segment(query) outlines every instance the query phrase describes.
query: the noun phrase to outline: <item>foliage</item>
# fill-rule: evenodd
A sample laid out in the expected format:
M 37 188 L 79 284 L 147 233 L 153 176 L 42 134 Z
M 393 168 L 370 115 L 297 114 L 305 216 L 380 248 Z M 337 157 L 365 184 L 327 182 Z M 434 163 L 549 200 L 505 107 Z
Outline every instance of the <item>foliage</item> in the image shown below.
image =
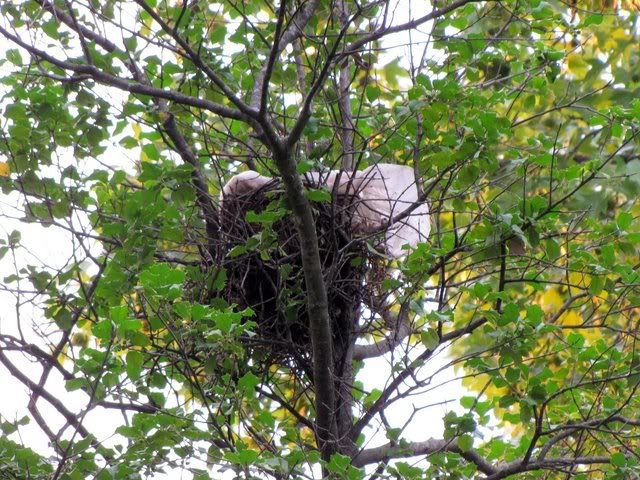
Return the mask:
M 639 308 L 640 188 L 640 59 L 637 2 L 529 0 L 433 2 L 433 10 L 404 23 L 395 2 L 324 0 L 257 2 L 26 0 L 0 3 L 0 33 L 8 46 L 1 61 L 0 212 L 8 224 L 23 223 L 0 240 L 3 288 L 14 296 L 18 313 L 33 305 L 39 314 L 31 325 L 23 314 L 0 330 L 0 364 L 31 392 L 23 422 L 1 421 L 0 474 L 3 478 L 107 479 L 146 478 L 176 468 L 200 480 L 233 473 L 240 478 L 508 478 L 630 478 L 640 474 L 638 451 L 640 355 L 636 350 Z M 314 218 L 335 203 L 325 190 L 305 189 L 298 174 L 330 168 L 362 169 L 379 161 L 413 166 L 417 186 L 432 210 L 432 237 L 396 262 L 375 250 L 375 237 L 350 239 L 369 252 L 352 263 L 366 269 L 367 294 L 352 319 L 357 330 L 341 340 L 330 332 L 337 313 L 326 305 L 330 269 L 319 252 Z M 274 233 L 284 221 L 298 236 L 301 255 L 278 274 L 296 281 L 279 290 L 285 316 L 305 311 L 313 368 L 265 360 L 264 350 L 247 347 L 263 342 L 255 310 L 225 297 L 238 258 L 281 259 L 291 256 Z M 227 251 L 221 247 L 217 198 L 231 175 L 249 169 L 283 179 L 279 199 L 245 217 L 259 231 Z M 445 353 L 469 392 L 456 407 L 433 408 L 431 397 L 436 387 L 447 388 L 431 365 Z M 49 437 L 50 452 L 34 452 L 17 436 L 29 418 Z M 440 438 L 409 438 L 407 424 L 438 418 L 445 424 Z M 66 258 L 40 258 L 36 248 L 57 235 L 67 242 Z M 388 378 L 371 379 L 366 366 L 380 356 L 390 365 Z M 415 405 L 407 423 L 387 417 L 407 398 Z M 110 436 L 94 434 L 96 412 L 114 422 Z M 39 367 L 36 374 L 22 370 L 20 354 Z M 60 384 L 79 404 L 57 397 Z M 390 49 L 395 41 L 408 44 L 402 51 Z M 54 413 L 42 415 L 45 402 Z

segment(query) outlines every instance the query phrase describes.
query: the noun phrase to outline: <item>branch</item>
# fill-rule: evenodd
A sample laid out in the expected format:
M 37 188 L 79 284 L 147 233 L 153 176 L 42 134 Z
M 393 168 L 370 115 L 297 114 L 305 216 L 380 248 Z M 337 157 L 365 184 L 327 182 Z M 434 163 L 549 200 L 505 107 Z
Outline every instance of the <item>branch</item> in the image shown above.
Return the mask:
M 316 433 L 323 460 L 329 461 L 336 448 L 336 439 L 334 415 L 335 409 L 335 388 L 333 370 L 333 341 L 330 316 L 328 309 L 328 301 L 319 249 L 317 232 L 312 210 L 300 177 L 296 170 L 296 163 L 290 147 L 281 143 L 273 148 L 273 155 L 284 185 L 287 199 L 292 209 L 297 235 L 300 241 L 301 257 L 307 296 L 307 310 L 310 326 L 313 362 L 313 381 L 315 393 L 316 423 Z
M 493 465 L 474 450 L 463 451 L 452 440 L 430 439 L 425 441 L 408 443 L 401 447 L 394 446 L 389 443 L 380 447 L 363 450 L 353 459 L 353 466 L 360 467 L 393 459 L 435 454 L 445 452 L 458 454 L 467 461 L 474 464 L 478 470 L 486 475 L 485 480 L 499 480 L 515 474 L 530 471 L 549 469 L 553 469 L 564 466 L 570 466 L 600 464 L 610 464 L 610 456 L 570 457 L 560 457 L 526 463 L 520 460 L 504 464 Z
M 305 7 L 300 10 L 295 14 L 290 23 L 281 36 L 276 33 L 270 54 L 268 62 L 264 64 L 261 70 L 254 80 L 254 85 L 251 100 L 251 107 L 263 113 L 266 108 L 266 99 L 268 91 L 268 84 L 272 69 L 278 54 L 284 50 L 289 44 L 301 37 L 304 29 L 319 4 L 319 0 L 310 0 Z M 282 16 L 286 1 L 282 0 L 280 13 Z M 277 28 L 282 23 L 279 16 Z
M 353 156 L 354 126 L 352 109 L 350 95 L 350 84 L 351 82 L 349 57 L 345 57 L 343 62 L 340 67 L 339 76 L 338 103 L 341 115 L 342 127 L 342 147 L 343 151 L 342 166 L 342 170 L 351 171 L 355 168 Z M 346 28 L 349 22 L 348 18 L 349 14 L 348 7 L 346 0 L 338 0 L 337 5 L 337 11 L 341 27 Z
M 313 431 L 315 428 L 313 424 L 309 419 L 302 415 L 287 401 L 276 394 L 265 390 L 261 388 L 256 388 L 256 390 L 259 394 L 277 402 L 284 409 L 294 416 L 299 423 L 305 426 Z
M 264 64 L 254 80 L 254 85 L 251 97 L 251 107 L 255 110 L 259 110 L 259 116 L 266 121 L 266 111 L 268 98 L 268 86 L 274 64 L 279 53 L 288 45 L 301 37 L 304 28 L 315 11 L 319 3 L 319 0 L 310 0 L 305 7 L 297 12 L 294 16 L 291 22 L 281 35 L 276 32 L 268 61 Z M 281 28 L 285 11 L 286 0 L 281 0 L 281 8 L 277 28 Z M 252 157 L 247 164 L 251 170 L 255 170 L 255 164 Z M 250 139 L 249 146 L 251 151 L 253 139 Z M 285 131 L 284 126 L 280 126 L 280 130 Z M 304 91 L 300 92 L 304 95 Z
M 7 369 L 11 375 L 27 387 L 31 392 L 43 398 L 55 408 L 65 419 L 68 423 L 74 426 L 83 437 L 88 437 L 90 434 L 86 428 L 79 422 L 76 414 L 67 409 L 63 402 L 54 396 L 45 389 L 31 380 L 16 367 L 6 356 L 0 349 L 0 361 Z M 95 443 L 94 447 L 98 448 L 98 443 L 94 440 L 91 444 Z
M 593 456 L 591 457 L 565 457 L 553 458 L 541 461 L 537 461 L 525 464 L 520 461 L 515 461 L 500 467 L 496 472 L 486 477 L 485 480 L 499 480 L 511 476 L 515 474 L 529 471 L 549 469 L 556 469 L 563 466 L 570 467 L 574 467 L 579 465 L 610 464 L 610 456 Z
M 297 143 L 309 118 L 313 100 L 325 82 L 342 40 L 346 33 L 348 27 L 353 19 L 359 14 L 360 10 L 358 11 L 341 29 L 332 49 L 327 58 L 318 76 L 313 84 L 304 100 L 298 116 L 291 131 L 286 140 L 286 144 L 290 147 Z
M 175 29 L 170 28 L 168 24 L 158 15 L 156 11 L 143 0 L 135 0 L 135 2 L 157 22 L 164 31 L 170 35 L 179 46 L 183 49 L 190 60 L 219 88 L 226 98 L 234 104 L 246 117 L 256 119 L 256 112 L 243 102 L 226 84 L 202 59 L 178 33 Z
M 440 9 L 434 10 L 430 13 L 420 18 L 398 25 L 379 29 L 366 35 L 362 38 L 350 44 L 340 56 L 335 60 L 339 61 L 348 56 L 358 52 L 366 44 L 379 39 L 387 35 L 413 29 L 429 21 L 440 17 L 470 3 L 476 3 L 484 0 L 457 0 L 449 5 Z
M 476 465 L 477 469 L 481 472 L 487 475 L 494 475 L 499 471 L 475 451 L 471 450 L 464 451 L 459 448 L 455 440 L 430 439 L 422 442 L 413 442 L 400 446 L 395 446 L 390 443 L 382 446 L 361 451 L 357 455 L 353 460 L 353 465 L 359 467 L 391 459 L 404 458 L 416 456 L 429 455 L 442 452 L 457 453 L 466 460 Z
M 269 83 L 277 57 L 281 50 L 280 46 L 280 42 L 286 9 L 286 0 L 281 0 L 276 27 L 274 35 L 274 41 L 268 59 L 261 72 L 261 81 L 256 81 L 254 88 L 254 94 L 260 93 L 258 99 L 259 105 L 255 105 L 253 95 L 251 104 L 253 108 L 259 107 L 259 117 L 264 118 L 267 106 L 268 88 Z
M 614 423 L 621 423 L 625 425 L 640 426 L 640 420 L 632 419 L 616 414 L 603 419 L 595 419 L 581 423 L 569 424 L 562 427 L 559 427 L 551 431 L 543 432 L 544 435 L 549 435 L 552 431 L 561 430 L 558 434 L 552 437 L 542 446 L 538 455 L 537 456 L 537 461 L 543 461 L 553 446 L 562 440 L 576 434 L 577 430 L 590 429 Z
M 214 262 L 216 251 L 216 240 L 218 233 L 216 220 L 217 216 L 216 209 L 210 197 L 206 179 L 202 172 L 200 163 L 176 125 L 175 118 L 172 113 L 165 112 L 166 119 L 163 123 L 164 129 L 171 140 L 174 144 L 174 149 L 178 152 L 182 159 L 192 167 L 192 182 L 194 186 L 197 202 L 204 218 L 207 237 L 207 247 L 210 258 L 206 259 L 207 263 Z
M 408 336 L 412 333 L 411 327 L 408 320 L 408 309 L 404 306 L 409 304 L 405 302 L 395 317 L 393 316 L 388 307 L 380 309 L 379 313 L 386 325 L 391 327 L 391 333 L 382 340 L 372 344 L 366 345 L 355 345 L 353 356 L 353 360 L 362 360 L 383 355 L 393 350 Z
M 164 130 L 173 143 L 173 147 L 185 163 L 189 164 L 193 167 L 192 180 L 196 194 L 197 201 L 203 216 L 207 234 L 208 252 L 210 258 L 204 260 L 208 263 L 215 257 L 214 239 L 217 237 L 216 212 L 210 198 L 206 179 L 203 174 L 198 159 L 177 126 L 173 115 L 164 101 L 154 98 L 157 108 L 164 114 L 166 119 L 163 123 Z M 80 25 L 70 9 L 70 16 L 53 5 L 47 0 L 37 0 L 39 4 L 53 15 L 57 19 L 79 34 L 84 46 L 84 39 L 88 38 L 109 52 L 118 52 L 124 55 L 127 53 L 112 42 L 100 35 Z M 151 88 L 151 83 L 132 59 L 126 63 L 135 80 Z
M 95 31 L 78 24 L 72 17 L 60 9 L 56 7 L 48 0 L 34 0 L 46 10 L 51 13 L 54 18 L 60 21 L 86 39 L 89 39 L 100 46 L 108 52 L 114 52 L 119 48 L 112 42 L 98 34 Z
M 173 90 L 165 90 L 115 76 L 98 69 L 94 65 L 80 64 L 61 60 L 27 43 L 0 26 L 0 34 L 17 45 L 23 48 L 30 54 L 35 57 L 48 62 L 59 68 L 79 74 L 89 75 L 92 79 L 101 84 L 117 88 L 121 90 L 154 98 L 160 98 L 180 104 L 204 109 L 226 118 L 240 120 L 255 126 L 254 119 L 242 112 L 205 99 L 189 96 Z

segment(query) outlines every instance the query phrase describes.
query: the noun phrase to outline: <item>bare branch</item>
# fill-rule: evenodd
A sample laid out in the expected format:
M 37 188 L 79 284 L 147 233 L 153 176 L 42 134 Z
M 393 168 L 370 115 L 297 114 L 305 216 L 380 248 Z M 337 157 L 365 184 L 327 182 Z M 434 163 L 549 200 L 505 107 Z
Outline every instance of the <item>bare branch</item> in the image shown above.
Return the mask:
M 362 360 L 383 355 L 395 349 L 405 338 L 411 334 L 411 328 L 408 318 L 409 308 L 405 308 L 406 302 L 395 316 L 386 306 L 376 310 L 382 317 L 386 325 L 390 327 L 391 333 L 382 340 L 372 344 L 366 345 L 355 345 L 353 356 L 354 360 Z

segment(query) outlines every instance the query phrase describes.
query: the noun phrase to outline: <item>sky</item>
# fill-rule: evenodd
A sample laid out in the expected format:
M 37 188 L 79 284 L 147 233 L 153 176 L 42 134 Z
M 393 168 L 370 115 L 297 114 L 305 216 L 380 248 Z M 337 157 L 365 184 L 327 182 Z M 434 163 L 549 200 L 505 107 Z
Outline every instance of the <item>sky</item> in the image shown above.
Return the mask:
M 429 372 L 437 373 L 432 380 L 432 386 L 445 385 L 419 397 L 411 397 L 397 403 L 389 413 L 389 422 L 401 425 L 412 413 L 415 405 L 435 405 L 417 414 L 405 430 L 404 438 L 411 440 L 424 440 L 430 437 L 442 437 L 442 418 L 447 411 L 459 408 L 459 398 L 464 395 L 465 391 L 452 368 L 446 366 L 450 360 L 444 352 L 438 352 L 426 367 Z M 15 262 L 20 265 L 27 263 L 41 263 L 59 269 L 71 260 L 73 240 L 70 234 L 54 227 L 48 228 L 32 224 L 25 224 L 13 219 L 20 217 L 20 201 L 17 195 L 4 195 L 0 193 L 0 238 L 6 238 L 13 229 L 21 231 L 23 248 L 16 252 Z M 19 321 L 23 326 L 22 331 L 29 341 L 42 345 L 42 339 L 33 332 L 40 330 L 46 335 L 51 329 L 43 323 L 41 313 L 27 302 L 29 296 L 16 298 L 14 294 L 4 290 L 0 280 L 0 333 L 17 335 Z M 29 392 L 0 365 L 0 382 L 3 394 L 0 398 L 0 415 L 5 419 L 14 420 L 27 414 L 26 407 L 29 400 Z M 406 32 L 388 36 L 383 42 L 386 52 L 382 55 L 381 64 L 385 64 L 399 57 L 402 65 L 409 67 L 409 50 L 406 46 L 410 40 L 420 46 L 425 45 L 431 26 L 429 22 L 412 33 L 411 40 Z M 87 415 L 86 423 L 99 439 L 108 442 L 117 423 L 124 421 L 111 411 L 97 409 Z M 390 375 L 390 364 L 388 356 L 369 360 L 359 378 L 367 388 L 381 388 Z M 430 11 L 429 3 L 422 1 L 399 0 L 391 10 L 393 14 L 393 23 L 400 23 L 422 16 Z M 87 400 L 86 395 L 78 392 L 66 392 L 60 374 L 53 372 L 47 387 L 72 410 L 80 411 Z M 47 438 L 33 421 L 11 437 L 44 454 L 51 454 Z M 40 366 L 26 359 L 12 355 L 24 373 L 37 382 L 40 375 Z M 54 424 L 59 427 L 64 423 L 61 417 L 42 399 L 38 403 L 41 413 L 48 419 L 55 419 Z M 0 263 L 0 279 L 15 273 L 14 260 L 9 253 Z M 172 471 L 164 475 L 157 475 L 154 479 L 191 478 L 188 474 Z M 372 435 L 371 447 L 387 442 L 383 434 Z M 423 48 L 413 50 L 414 64 L 419 64 Z M 120 151 L 117 155 L 109 154 L 110 161 L 130 155 Z M 73 163 L 74 159 L 70 156 L 60 161 Z M 0 66 L 1 74 L 5 73 L 8 66 Z M 8 47 L 4 44 L 0 44 L 0 52 Z M 24 304 L 16 308 L 16 302 Z

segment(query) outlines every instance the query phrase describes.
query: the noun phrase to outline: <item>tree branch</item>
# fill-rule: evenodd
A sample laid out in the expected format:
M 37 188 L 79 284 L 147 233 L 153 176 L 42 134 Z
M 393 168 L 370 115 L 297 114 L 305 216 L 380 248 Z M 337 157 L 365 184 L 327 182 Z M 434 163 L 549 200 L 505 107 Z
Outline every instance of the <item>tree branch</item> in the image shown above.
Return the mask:
M 358 453 L 353 460 L 353 465 L 359 467 L 391 459 L 404 458 L 416 456 L 429 455 L 445 452 L 456 453 L 460 455 L 466 460 L 476 465 L 477 469 L 481 472 L 487 475 L 497 474 L 498 470 L 475 451 L 471 450 L 464 451 L 459 448 L 455 440 L 429 439 L 429 440 L 418 442 L 411 442 L 402 446 L 395 446 L 390 443 L 379 447 L 364 450 Z
M 257 118 L 257 112 L 243 102 L 226 84 L 202 59 L 177 32 L 176 29 L 170 28 L 168 24 L 158 15 L 156 11 L 143 0 L 133 0 L 158 23 L 163 30 L 171 36 L 174 40 L 184 51 L 190 60 L 219 88 L 226 98 L 230 101 L 247 117 L 253 119 Z
M 323 460 L 329 461 L 331 455 L 335 452 L 337 436 L 335 430 L 334 414 L 335 410 L 335 390 L 333 370 L 333 342 L 326 287 L 324 279 L 318 244 L 318 240 L 315 222 L 301 179 L 296 170 L 296 164 L 290 147 L 280 144 L 273 147 L 274 159 L 282 178 L 288 200 L 294 215 L 294 220 L 300 244 L 301 256 L 307 295 L 307 303 L 313 358 L 313 376 L 315 393 L 316 419 L 316 432 Z
M 226 118 L 240 120 L 255 126 L 256 122 L 253 118 L 240 111 L 224 106 L 208 100 L 186 95 L 176 91 L 161 89 L 115 76 L 98 69 L 94 66 L 85 64 L 79 64 L 61 60 L 27 43 L 0 26 L 0 34 L 17 45 L 25 49 L 28 53 L 37 58 L 48 62 L 62 69 L 76 73 L 88 75 L 98 83 L 132 93 L 156 98 L 160 98 L 180 104 L 204 109 Z
M 417 19 L 398 25 L 379 29 L 366 35 L 360 39 L 353 42 L 335 60 L 340 61 L 345 57 L 358 52 L 366 44 L 379 39 L 387 35 L 413 29 L 431 20 L 438 18 L 470 3 L 476 3 L 484 0 L 458 0 L 445 7 L 433 11 Z
M 342 163 L 342 170 L 351 171 L 355 168 L 353 150 L 354 133 L 353 117 L 350 94 L 350 84 L 351 82 L 349 57 L 345 57 L 340 67 L 339 76 L 338 103 L 341 115 L 342 129 L 341 133 L 343 154 Z M 337 0 L 337 11 L 341 27 L 347 29 L 349 22 L 349 15 L 348 6 L 345 0 Z
M 8 359 L 2 350 L 0 350 L 0 361 L 7 369 L 11 375 L 23 384 L 32 392 L 45 399 L 50 404 L 64 417 L 67 422 L 75 427 L 79 434 L 85 437 L 90 435 L 89 431 L 79 422 L 76 414 L 67 409 L 63 402 L 54 396 L 45 389 L 30 379 L 24 374 Z M 99 447 L 96 441 L 94 446 Z
M 411 334 L 411 327 L 409 323 L 408 316 L 409 310 L 406 302 L 394 317 L 387 306 L 376 311 L 383 319 L 386 325 L 390 327 L 391 331 L 384 339 L 372 344 L 366 345 L 355 345 L 353 356 L 353 360 L 362 360 L 383 355 L 395 349 L 405 338 Z
M 268 59 L 261 72 L 261 82 L 256 81 L 256 85 L 254 88 L 254 92 L 259 92 L 258 105 L 254 105 L 254 100 L 252 97 L 252 107 L 254 108 L 258 107 L 260 117 L 264 118 L 267 106 L 268 88 L 269 81 L 271 77 L 276 60 L 281 50 L 280 46 L 280 42 L 286 9 L 286 0 L 281 0 L 281 2 L 275 31 L 273 44 L 270 51 Z M 256 88 L 260 83 L 260 89 Z
M 178 152 L 182 159 L 192 167 L 192 182 L 194 186 L 197 202 L 204 218 L 207 237 L 207 247 L 210 258 L 207 260 L 207 264 L 213 262 L 216 254 L 216 239 L 218 235 L 218 231 L 216 219 L 217 217 L 216 209 L 210 197 L 206 179 L 202 172 L 200 163 L 198 159 L 194 154 L 176 124 L 174 114 L 166 112 L 163 124 L 164 129 L 171 140 L 174 144 L 174 148 Z
M 530 471 L 550 469 L 555 469 L 561 467 L 574 467 L 579 465 L 610 464 L 610 456 L 594 456 L 592 457 L 565 457 L 553 458 L 541 461 L 537 461 L 524 464 L 520 461 L 515 461 L 500 467 L 496 472 L 486 477 L 485 480 L 499 480 L 520 473 Z
M 266 99 L 268 91 L 268 84 L 272 69 L 278 54 L 283 51 L 286 46 L 301 37 L 305 27 L 314 13 L 319 3 L 319 0 L 309 0 L 305 7 L 298 11 L 293 17 L 290 23 L 280 36 L 276 33 L 270 54 L 268 62 L 264 64 L 261 70 L 256 77 L 252 93 L 251 102 L 251 108 L 260 110 L 263 114 L 266 108 Z M 286 1 L 282 0 L 281 7 L 281 16 L 283 13 Z M 282 24 L 279 17 L 278 25 Z

